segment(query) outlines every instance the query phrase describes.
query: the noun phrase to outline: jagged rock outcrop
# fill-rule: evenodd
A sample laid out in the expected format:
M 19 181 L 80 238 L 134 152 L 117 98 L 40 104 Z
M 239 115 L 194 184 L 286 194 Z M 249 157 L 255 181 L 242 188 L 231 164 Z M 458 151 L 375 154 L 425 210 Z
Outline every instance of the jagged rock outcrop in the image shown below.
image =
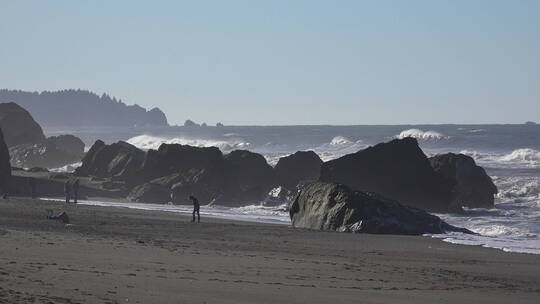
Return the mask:
M 278 184 L 281 185 L 290 190 L 295 190 L 299 182 L 305 180 L 310 180 L 314 181 L 318 179 L 320 174 L 320 170 L 323 162 L 315 152 L 311 151 L 300 151 L 288 156 L 280 158 L 278 162 L 274 168 Z
M 73 156 L 78 158 L 80 161 L 84 155 L 84 151 L 85 145 L 83 141 L 79 138 L 75 136 L 71 135 L 61 135 L 57 136 L 47 137 L 48 142 L 53 144 L 63 151 Z
M 10 102 L 6 103 L 0 103 L 0 126 L 4 133 L 4 140 L 8 147 L 11 147 L 22 144 L 32 144 L 41 142 L 45 140 L 45 136 L 41 127 L 32 117 L 29 112 L 14 102 Z
M 183 173 L 179 181 L 172 186 L 173 202 L 176 204 L 192 204 L 188 197 L 191 195 L 196 196 L 201 204 L 208 204 L 221 196 L 223 192 L 224 182 L 223 170 L 219 168 L 212 169 L 191 169 Z
M 170 188 L 164 185 L 150 182 L 137 186 L 132 189 L 127 198 L 131 201 L 135 202 L 139 202 L 161 204 L 165 204 L 171 201 L 170 195 L 171 193 Z
M 482 167 L 476 165 L 474 159 L 469 156 L 461 154 L 447 153 L 429 158 L 430 163 L 435 172 L 447 179 L 452 186 L 452 204 L 474 208 L 482 207 L 487 208 L 494 206 L 494 195 L 498 192 L 497 188 L 491 179 Z
M 224 156 L 224 182 L 223 193 L 217 202 L 223 204 L 227 204 L 252 201 L 253 202 L 259 202 L 263 200 L 268 192 L 274 187 L 276 183 L 275 174 L 272 167 L 268 164 L 263 156 L 259 154 L 245 150 L 235 150 Z
M 11 177 L 11 168 L 9 151 L 5 142 L 2 129 L 0 127 L 0 195 L 4 194 L 9 184 Z
M 2 103 L 0 106 L 0 126 L 3 128 L 7 144 L 10 150 L 11 160 L 11 164 L 14 166 L 27 168 L 36 166 L 50 168 L 60 167 L 69 164 L 80 161 L 84 153 L 84 143 L 78 138 L 72 135 L 63 135 L 47 138 L 46 139 L 41 128 L 28 111 L 14 103 Z
M 9 149 L 11 157 L 11 164 L 14 166 L 27 168 L 36 167 L 55 168 L 81 161 L 81 154 L 72 154 L 50 142 L 46 140 L 39 143 L 29 144 L 22 144 L 11 147 Z
M 125 179 L 134 175 L 140 167 L 143 162 L 145 155 L 143 151 L 128 143 L 121 141 L 107 146 L 102 140 L 97 140 L 82 160 L 82 165 L 75 170 L 75 174 L 83 176 L 110 177 L 114 177 L 120 179 Z
M 448 181 L 433 170 L 427 157 L 420 148 L 416 139 L 412 138 L 396 139 L 386 143 L 379 144 L 325 163 L 321 167 L 320 181 L 342 183 L 356 190 L 378 193 L 382 196 L 399 201 L 405 204 L 429 211 L 442 212 L 460 211 L 460 206 L 452 205 L 451 186 Z
M 455 227 L 444 222 L 438 217 L 416 208 L 403 205 L 396 201 L 383 198 L 375 194 L 352 190 L 348 187 L 340 184 L 319 182 L 308 185 L 302 189 L 290 209 L 290 215 L 293 227 L 333 231 L 364 233 L 384 234 L 421 235 L 426 233 L 437 234 L 454 231 L 468 233 L 473 233 L 466 229 Z
M 149 200 L 154 201 L 163 201 L 162 190 L 166 189 L 173 194 L 173 202 L 179 204 L 190 203 L 188 196 L 194 194 L 202 204 L 213 202 L 220 204 L 232 204 L 239 205 L 250 202 L 263 200 L 268 191 L 275 185 L 275 177 L 273 169 L 266 161 L 262 155 L 242 150 L 234 151 L 224 156 L 217 147 L 197 147 L 175 144 L 162 144 L 158 150 L 151 150 L 144 152 L 129 144 L 122 142 L 106 146 L 102 141 L 97 141 L 87 153 L 82 162 L 82 166 L 75 170 L 78 175 L 106 178 L 122 181 L 127 189 L 132 189 L 132 198 L 137 201 Z
M 186 172 L 193 169 L 204 170 L 213 169 L 222 166 L 223 159 L 223 155 L 219 149 L 215 147 L 196 147 L 187 145 L 173 144 L 163 144 L 156 150 L 149 150 L 146 154 L 141 168 L 137 174 L 145 180 L 149 180 L 175 173 L 179 173 Z

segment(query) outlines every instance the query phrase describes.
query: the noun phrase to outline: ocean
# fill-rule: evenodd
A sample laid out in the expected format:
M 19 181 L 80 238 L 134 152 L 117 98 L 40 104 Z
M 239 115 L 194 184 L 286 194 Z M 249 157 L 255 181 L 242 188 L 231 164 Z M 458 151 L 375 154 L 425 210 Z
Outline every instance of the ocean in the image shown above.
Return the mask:
M 540 254 L 540 125 L 435 125 L 357 126 L 245 126 L 213 127 L 173 127 L 165 129 L 142 130 L 138 129 L 118 130 L 72 130 L 71 133 L 81 137 L 89 147 L 95 139 L 106 137 L 107 142 L 125 140 L 142 149 L 156 149 L 162 143 L 177 143 L 198 146 L 217 146 L 225 153 L 238 149 L 246 149 L 263 154 L 271 165 L 275 165 L 280 157 L 302 150 L 314 150 L 325 162 L 378 143 L 409 136 L 417 138 L 425 154 L 429 156 L 448 152 L 463 153 L 473 157 L 478 164 L 484 167 L 499 189 L 493 209 L 466 209 L 465 214 L 436 214 L 451 224 L 467 228 L 480 234 L 475 236 L 456 233 L 436 236 L 448 242 L 497 248 L 507 251 Z M 202 209 L 203 215 L 244 220 L 279 223 L 289 223 L 288 214 L 282 209 L 256 205 L 237 208 L 215 207 Z M 139 204 L 128 204 L 132 208 L 155 209 L 185 213 L 190 212 L 185 207 L 179 206 Z M 49 136 L 66 130 L 46 130 Z M 89 204 L 109 204 L 106 202 L 85 202 Z

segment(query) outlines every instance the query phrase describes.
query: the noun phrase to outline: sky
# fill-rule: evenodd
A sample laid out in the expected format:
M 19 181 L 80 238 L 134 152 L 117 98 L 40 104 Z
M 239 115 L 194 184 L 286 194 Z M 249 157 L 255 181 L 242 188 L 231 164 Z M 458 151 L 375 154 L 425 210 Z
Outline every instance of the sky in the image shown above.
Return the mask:
M 0 0 L 0 88 L 35 91 L 80 88 L 121 98 L 125 102 L 151 108 L 157 106 L 165 112 L 171 124 L 182 124 L 186 119 L 213 124 L 219 121 L 229 125 L 374 124 L 469 123 L 520 123 L 530 120 L 540 122 L 540 1 L 512 0 L 435 0 L 319 1 L 315 0 L 177 1 L 51 1 Z

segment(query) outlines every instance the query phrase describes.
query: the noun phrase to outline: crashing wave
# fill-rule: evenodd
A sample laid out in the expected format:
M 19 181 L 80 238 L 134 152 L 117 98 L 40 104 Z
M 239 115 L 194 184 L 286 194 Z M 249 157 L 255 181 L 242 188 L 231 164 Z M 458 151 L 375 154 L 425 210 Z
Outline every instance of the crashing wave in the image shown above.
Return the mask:
M 236 149 L 246 149 L 251 143 L 240 141 L 225 141 L 205 139 L 195 139 L 185 138 L 181 137 L 169 138 L 147 135 L 140 135 L 129 139 L 127 142 L 141 149 L 158 149 L 160 145 L 164 143 L 169 144 L 178 144 L 194 146 L 201 147 L 217 147 L 223 151 L 230 151 Z
M 398 136 L 397 134 L 396 138 L 401 139 L 408 137 L 412 137 L 421 140 L 433 140 L 448 139 L 449 137 L 442 134 L 438 132 L 430 130 L 426 131 L 425 131 L 418 129 L 409 129 L 402 131 Z
M 524 162 L 532 164 L 536 164 L 540 163 L 540 151 L 528 148 L 524 148 L 526 149 L 518 149 L 502 157 L 501 158 L 502 161 L 513 162 L 513 161 Z
M 76 168 L 80 167 L 82 164 L 82 162 L 76 162 L 78 163 L 69 164 L 62 167 L 50 169 L 49 171 L 53 172 L 66 173 L 72 173 L 74 172 Z
M 335 146 L 339 146 L 352 144 L 352 141 L 345 137 L 341 136 L 336 136 L 331 140 L 330 145 Z

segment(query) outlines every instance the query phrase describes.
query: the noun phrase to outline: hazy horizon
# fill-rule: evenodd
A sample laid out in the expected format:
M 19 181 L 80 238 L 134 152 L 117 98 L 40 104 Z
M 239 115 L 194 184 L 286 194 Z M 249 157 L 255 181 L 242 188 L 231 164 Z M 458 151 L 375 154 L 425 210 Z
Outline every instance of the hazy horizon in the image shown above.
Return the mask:
M 158 107 L 165 112 L 170 124 L 182 124 L 187 119 L 212 125 L 219 121 L 227 125 L 406 125 L 431 124 L 516 124 L 538 120 L 540 110 L 540 1 L 452 1 L 344 1 L 337 4 L 323 1 L 266 2 L 232 1 L 224 3 L 208 1 L 188 2 L 163 1 L 156 4 L 131 1 L 104 1 L 82 2 L 58 1 L 18 1 L 0 4 L 0 31 L 4 39 L 0 52 L 0 83 L 3 88 L 30 91 L 50 91 L 79 88 L 116 97 L 128 104 L 138 104 L 147 108 Z

